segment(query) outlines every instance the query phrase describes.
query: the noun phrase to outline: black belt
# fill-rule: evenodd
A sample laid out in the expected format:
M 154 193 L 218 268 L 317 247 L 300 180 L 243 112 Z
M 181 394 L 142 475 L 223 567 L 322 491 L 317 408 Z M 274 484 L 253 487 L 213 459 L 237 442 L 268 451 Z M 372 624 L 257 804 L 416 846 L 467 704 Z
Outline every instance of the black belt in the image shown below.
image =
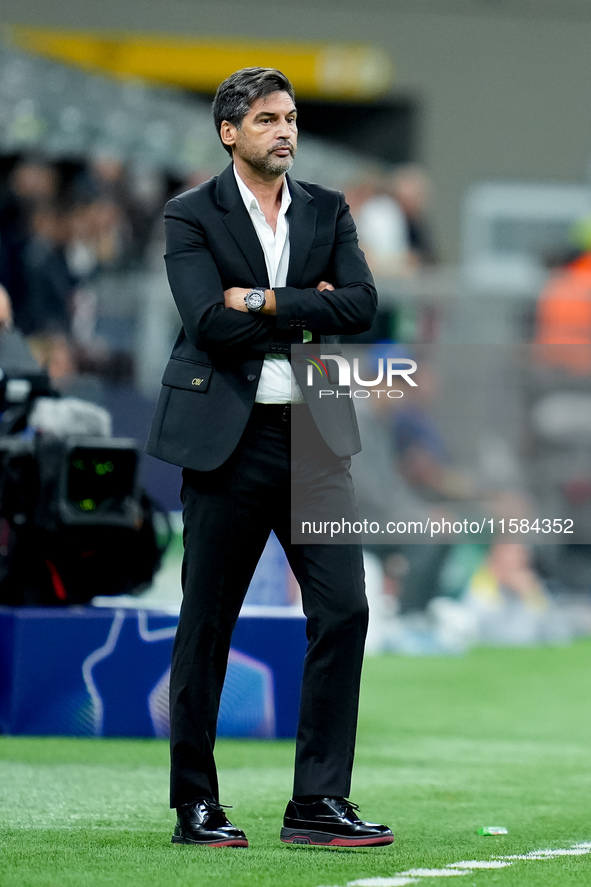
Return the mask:
M 306 407 L 305 403 L 291 404 L 274 404 L 254 403 L 252 417 L 258 417 L 262 420 L 270 421 L 274 423 L 286 423 L 290 422 L 294 409 L 300 409 Z

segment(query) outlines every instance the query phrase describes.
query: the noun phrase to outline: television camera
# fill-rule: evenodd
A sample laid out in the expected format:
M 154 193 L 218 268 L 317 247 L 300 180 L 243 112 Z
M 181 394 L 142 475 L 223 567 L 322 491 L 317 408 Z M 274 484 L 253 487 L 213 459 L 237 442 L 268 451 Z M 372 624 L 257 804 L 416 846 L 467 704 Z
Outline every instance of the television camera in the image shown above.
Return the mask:
M 21 334 L 14 330 L 0 332 L 0 604 L 37 606 L 83 604 L 98 595 L 137 594 L 150 585 L 172 536 L 168 516 L 138 483 L 139 453 L 135 440 L 111 437 L 110 416 L 103 408 L 76 398 L 61 398 L 52 387 L 47 373 L 37 365 Z

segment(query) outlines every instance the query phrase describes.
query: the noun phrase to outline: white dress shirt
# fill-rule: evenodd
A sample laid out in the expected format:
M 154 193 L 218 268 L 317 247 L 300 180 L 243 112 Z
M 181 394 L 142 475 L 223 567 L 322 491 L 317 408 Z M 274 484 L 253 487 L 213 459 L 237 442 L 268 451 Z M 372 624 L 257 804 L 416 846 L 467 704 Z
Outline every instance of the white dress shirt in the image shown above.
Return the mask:
M 241 179 L 234 166 L 235 177 L 243 201 L 255 229 L 263 250 L 269 281 L 269 289 L 286 286 L 290 253 L 289 224 L 286 215 L 291 199 L 286 178 L 283 184 L 281 205 L 279 210 L 275 233 L 268 223 L 255 196 Z M 285 354 L 267 353 L 265 357 L 255 399 L 257 403 L 267 404 L 297 402 L 303 401 L 303 396 L 291 372 L 291 367 Z

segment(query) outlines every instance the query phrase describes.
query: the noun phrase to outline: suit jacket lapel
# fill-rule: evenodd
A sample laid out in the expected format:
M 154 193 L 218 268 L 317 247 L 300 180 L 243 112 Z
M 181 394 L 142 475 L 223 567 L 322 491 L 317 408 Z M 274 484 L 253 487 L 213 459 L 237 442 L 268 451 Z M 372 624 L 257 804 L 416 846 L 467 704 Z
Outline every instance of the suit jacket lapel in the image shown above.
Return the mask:
M 289 222 L 290 256 L 287 279 L 287 286 L 298 286 L 303 276 L 311 247 L 315 238 L 317 213 L 313 199 L 299 184 L 288 176 L 288 184 L 292 200 L 287 212 L 287 218 Z
M 218 176 L 217 187 L 217 202 L 227 210 L 227 214 L 224 218 L 224 223 L 241 251 L 253 275 L 254 285 L 269 287 L 269 280 L 263 250 L 236 183 L 232 163 Z
M 264 254 L 257 235 L 243 202 L 235 180 L 232 163 L 218 176 L 217 189 L 217 202 L 227 210 L 224 223 L 241 251 L 253 274 L 257 285 L 269 287 L 269 283 Z M 303 276 L 311 247 L 315 238 L 317 213 L 313 199 L 297 182 L 288 176 L 288 184 L 292 200 L 287 212 L 287 218 L 289 222 L 290 256 L 287 279 L 287 285 L 298 286 Z

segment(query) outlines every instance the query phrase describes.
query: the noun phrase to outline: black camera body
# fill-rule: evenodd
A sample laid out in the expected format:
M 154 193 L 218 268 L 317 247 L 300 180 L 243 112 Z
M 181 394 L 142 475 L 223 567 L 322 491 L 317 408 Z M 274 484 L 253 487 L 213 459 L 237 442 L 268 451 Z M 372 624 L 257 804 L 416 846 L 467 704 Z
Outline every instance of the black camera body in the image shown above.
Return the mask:
M 0 342 L 0 532 L 0 605 L 57 605 L 86 603 L 97 595 L 136 594 L 150 584 L 171 538 L 169 517 L 138 484 L 139 450 L 134 440 L 82 434 L 58 434 L 27 429 L 27 420 L 38 397 L 56 397 L 42 371 L 30 364 L 20 371 L 6 366 Z

